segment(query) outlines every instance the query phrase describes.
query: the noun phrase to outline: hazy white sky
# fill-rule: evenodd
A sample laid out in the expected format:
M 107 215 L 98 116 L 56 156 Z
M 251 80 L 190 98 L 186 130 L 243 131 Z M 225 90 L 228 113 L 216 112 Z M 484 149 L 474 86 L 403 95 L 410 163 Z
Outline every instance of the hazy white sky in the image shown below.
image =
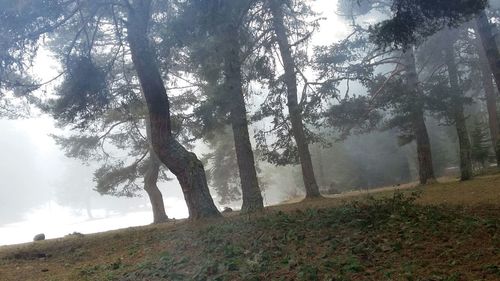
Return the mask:
M 26 120 L 0 120 L 0 153 L 2 157 L 0 164 L 0 176 L 2 180 L 0 187 L 0 245 L 32 241 L 31 240 L 36 233 L 45 233 L 47 238 L 60 237 L 73 232 L 90 233 L 131 226 L 149 224 L 152 220 L 152 215 L 147 198 L 121 199 L 110 197 L 102 197 L 92 190 L 93 186 L 92 177 L 93 168 L 84 165 L 73 159 L 66 158 L 49 135 L 57 131 L 52 120 L 46 117 L 42 117 Z M 346 36 L 348 32 L 341 20 L 334 14 L 337 0 L 316 0 L 313 7 L 317 11 L 322 13 L 328 19 L 321 22 L 320 30 L 313 39 L 313 45 L 329 44 Z M 160 185 L 169 217 L 181 218 L 187 216 L 187 209 L 178 185 L 175 181 Z M 50 53 L 42 51 L 37 58 L 35 72 L 43 80 L 47 80 L 57 75 L 57 66 L 50 57 Z M 83 198 L 88 199 L 94 219 L 89 220 Z

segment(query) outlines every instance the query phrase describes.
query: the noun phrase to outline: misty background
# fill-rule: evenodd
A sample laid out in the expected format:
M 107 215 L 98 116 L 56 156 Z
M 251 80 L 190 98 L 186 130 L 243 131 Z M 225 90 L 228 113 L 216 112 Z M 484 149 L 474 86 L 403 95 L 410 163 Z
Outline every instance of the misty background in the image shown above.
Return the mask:
M 90 233 L 119 228 L 149 224 L 153 221 L 150 203 L 144 191 L 141 197 L 125 198 L 101 195 L 94 190 L 93 173 L 98 165 L 85 165 L 79 160 L 66 157 L 50 135 L 60 133 L 50 117 L 40 115 L 35 112 L 30 112 L 33 117 L 16 120 L 0 120 L 0 153 L 2 157 L 0 164 L 0 175 L 2 179 L 0 189 L 0 245 L 27 242 L 31 241 L 36 233 L 44 233 L 48 239 L 63 236 L 73 232 Z M 327 44 L 344 37 L 348 31 L 341 20 L 334 12 L 336 8 L 336 1 L 321 0 L 314 3 L 314 9 L 325 17 L 320 28 L 313 40 L 313 45 Z M 170 218 L 187 218 L 188 212 L 179 184 L 175 180 L 166 182 L 158 182 L 162 192 L 166 210 Z M 58 75 L 58 67 L 48 51 L 42 50 L 36 59 L 33 72 L 44 82 Z M 264 204 L 276 204 L 295 192 L 293 180 L 284 182 L 280 179 L 273 179 L 270 174 L 271 181 L 289 186 L 291 192 L 271 185 L 264 192 Z M 285 175 L 290 174 L 300 177 L 296 169 L 287 167 L 282 178 L 291 179 Z M 330 26 L 338 26 L 337 30 L 331 30 Z M 240 202 L 236 202 L 231 205 L 236 208 Z M 51 88 L 45 87 L 45 91 L 50 92 Z
M 0 245 L 31 241 L 35 234 L 44 233 L 48 239 L 62 236 L 74 232 L 89 233 L 152 223 L 150 202 L 143 191 L 141 197 L 121 198 L 100 195 L 94 190 L 93 173 L 98 165 L 86 165 L 79 160 L 66 157 L 50 135 L 61 132 L 56 128 L 52 119 L 38 115 L 36 118 L 16 120 L 0 120 L 0 148 L 2 159 L 0 166 L 1 185 L 0 190 Z M 412 181 L 417 177 L 415 146 L 399 147 L 396 131 L 371 132 L 363 137 L 354 135 L 341 142 L 333 143 L 331 147 L 311 146 L 311 153 L 320 185 L 343 191 L 377 187 Z M 275 204 L 301 194 L 301 174 L 298 166 L 277 167 L 259 161 L 261 179 L 265 182 L 263 196 L 265 205 Z M 436 120 L 428 119 L 428 128 L 435 157 L 436 172 L 441 175 L 457 164 L 457 144 L 453 129 L 439 124 Z M 314 34 L 312 45 L 325 45 L 347 37 L 349 30 L 347 25 L 335 12 L 337 1 L 321 0 L 313 3 L 313 8 L 325 17 L 318 32 Z M 176 180 L 159 183 L 168 217 L 178 219 L 188 217 L 188 211 L 179 185 Z M 54 77 L 59 72 L 47 52 L 41 52 L 35 66 L 36 73 L 43 81 Z M 214 198 L 220 209 L 227 206 L 238 208 L 240 201 L 223 206 Z M 194 151 L 199 155 L 205 153 L 201 145 Z M 476 109 L 483 110 L 484 105 L 478 104 Z

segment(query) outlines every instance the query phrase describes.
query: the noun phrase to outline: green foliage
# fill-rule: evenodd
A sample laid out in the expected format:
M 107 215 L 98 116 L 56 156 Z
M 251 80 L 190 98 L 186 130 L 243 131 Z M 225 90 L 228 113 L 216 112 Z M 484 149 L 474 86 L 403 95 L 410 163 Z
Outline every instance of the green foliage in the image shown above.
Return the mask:
M 15 1 L 1 0 L 0 6 L 0 88 L 5 87 L 9 88 L 16 85 L 17 79 L 10 80 L 12 73 L 24 74 L 39 47 L 38 43 L 44 33 L 49 32 L 53 30 L 68 18 L 72 11 L 75 7 L 71 1 L 46 0 L 38 1 Z
M 96 184 L 95 190 L 101 194 L 106 194 L 116 196 L 132 197 L 137 196 L 137 193 L 143 188 L 137 184 L 137 179 L 144 175 L 147 168 L 143 165 L 136 163 L 126 166 L 123 162 L 119 162 L 112 165 L 108 164 L 102 166 L 94 172 L 94 180 Z
M 85 57 L 76 57 L 71 59 L 68 67 L 67 74 L 64 81 L 58 88 L 58 98 L 52 102 L 51 110 L 54 117 L 65 124 L 71 124 L 76 128 L 84 128 L 90 122 L 102 115 L 107 110 L 109 103 L 109 93 L 107 88 L 106 75 L 103 71 L 92 62 L 91 58 Z
M 344 139 L 354 131 L 356 133 L 362 133 L 369 132 L 375 129 L 382 119 L 382 115 L 381 112 L 375 109 L 371 98 L 366 96 L 354 96 L 352 97 L 347 97 L 341 100 L 338 104 L 334 105 L 325 113 L 328 123 L 339 132 L 342 139 Z
M 456 108 L 456 103 L 471 104 L 472 102 L 472 98 L 461 95 L 452 89 L 449 84 L 448 78 L 444 75 L 436 75 L 430 79 L 428 84 L 427 82 L 425 86 L 428 96 L 428 109 L 434 113 L 437 117 L 445 121 L 446 124 L 454 124 L 454 111 Z
M 484 270 L 489 274 L 496 275 L 494 276 L 500 277 L 500 266 L 495 264 L 488 264 L 483 266 Z
M 476 120 L 474 127 L 471 133 L 471 146 L 472 158 L 476 163 L 480 164 L 483 169 L 488 161 L 490 149 L 490 142 L 489 137 L 488 128 L 485 124 L 480 122 Z
M 142 277 L 147 276 L 150 278 L 158 278 L 162 280 L 168 280 L 177 281 L 186 280 L 186 276 L 178 271 L 179 266 L 181 269 L 187 263 L 187 259 L 178 259 L 167 252 L 161 252 L 154 261 L 149 259 L 136 266 L 136 271 L 131 273 L 124 276 L 119 280 L 137 280 Z
M 318 75 L 322 82 L 319 89 L 320 93 L 329 94 L 331 98 L 339 94 L 337 89 L 341 82 L 346 80 L 359 81 L 363 84 L 366 82 L 371 81 L 376 63 L 366 59 L 369 54 L 374 59 L 378 58 L 379 54 L 371 52 L 377 47 L 370 42 L 366 31 L 359 26 L 355 26 L 355 30 L 346 39 L 328 46 L 319 46 L 315 47 L 313 68 L 318 71 Z
M 24 70 L 32 67 L 35 55 L 41 46 L 53 52 L 55 58 L 63 66 L 63 72 L 54 81 L 56 92 L 47 99 L 36 100 L 36 104 L 55 118 L 61 127 L 71 127 L 72 136 L 54 136 L 58 145 L 62 147 L 67 156 L 80 159 L 87 163 L 105 161 L 102 167 L 96 171 L 97 190 L 106 194 L 131 196 L 138 190 L 139 178 L 144 175 L 145 169 L 144 157 L 149 151 L 150 146 L 147 137 L 144 120 L 147 114 L 130 56 L 130 51 L 127 45 L 125 19 L 128 8 L 116 1 L 73 1 L 40 0 L 36 1 L 0 1 L 0 8 L 0 91 L 15 85 L 22 92 L 39 88 Z M 166 37 L 164 24 L 170 20 L 172 2 L 159 2 L 154 5 L 155 20 L 151 21 L 150 28 L 155 38 Z M 173 47 L 165 43 L 158 48 L 158 59 L 166 64 L 161 69 L 166 78 L 166 67 L 171 65 L 169 61 L 172 56 L 168 49 Z M 180 140 L 187 139 L 182 114 L 172 118 L 173 131 Z M 172 110 L 189 110 L 183 104 L 190 102 L 182 99 L 172 99 Z M 161 172 L 161 179 L 166 180 L 165 174 Z M 5 70 L 9 77 L 3 75 Z
M 325 113 L 329 125 L 339 132 L 341 137 L 346 138 L 349 134 L 368 132 L 379 128 L 383 130 L 397 129 L 399 133 L 400 144 L 404 145 L 413 141 L 415 137 L 414 126 L 415 119 L 422 115 L 425 98 L 414 85 L 409 85 L 407 74 L 413 72 L 412 65 L 407 62 L 406 58 L 413 55 L 413 49 L 408 49 L 402 54 L 402 52 L 381 50 L 368 39 L 369 32 L 355 21 L 358 16 L 376 11 L 387 12 L 387 1 L 382 1 L 378 4 L 369 4 L 370 1 L 362 1 L 356 2 L 362 6 L 362 11 L 355 11 L 347 7 L 345 1 L 339 3 L 343 8 L 348 10 L 345 16 L 352 16 L 354 31 L 345 40 L 327 47 L 319 47 L 315 49 L 315 67 L 318 71 L 322 82 L 317 91 L 326 93 L 334 89 L 338 91 L 339 86 L 346 88 L 345 97 L 338 99 L 338 103 L 331 105 L 329 110 Z M 351 84 L 360 94 L 351 95 Z M 387 68 L 395 69 L 391 72 L 387 72 Z M 358 5 L 352 1 L 353 6 Z
M 414 44 L 432 35 L 446 27 L 456 27 L 472 18 L 479 12 L 485 8 L 487 0 L 464 0 L 460 1 L 452 0 L 393 0 L 391 4 L 391 18 L 387 20 L 372 26 L 370 30 L 372 39 L 377 45 L 384 47 L 405 47 L 411 44 Z
M 275 56 L 280 52 L 274 20 L 278 20 L 273 13 L 273 5 L 277 5 L 283 16 L 283 23 L 287 37 L 286 40 L 290 46 L 286 46 L 291 52 L 292 60 L 288 61 L 296 70 L 296 86 L 299 92 L 298 106 L 307 143 L 327 143 L 326 139 L 314 128 L 319 126 L 321 116 L 320 112 L 322 108 L 328 101 L 308 87 L 306 78 L 303 74 L 310 60 L 306 51 L 312 35 L 318 27 L 318 20 L 309 3 L 302 1 L 271 1 L 262 1 L 262 8 L 264 12 L 261 16 L 261 24 L 263 28 L 258 30 L 259 34 L 265 40 L 255 47 L 256 51 L 251 56 L 252 66 L 252 73 L 257 82 L 267 87 L 268 91 L 262 91 L 266 98 L 251 118 L 252 121 L 264 122 L 270 125 L 263 129 L 258 129 L 255 135 L 257 149 L 262 159 L 270 163 L 281 166 L 299 163 L 298 151 L 293 132 L 287 106 L 289 101 L 287 96 L 289 89 L 287 87 L 282 67 L 282 62 Z M 304 88 L 300 94 L 300 87 Z
M 433 62 L 426 71 L 431 72 L 430 76 L 423 85 L 424 90 L 427 96 L 427 101 L 426 106 L 435 116 L 442 120 L 447 124 L 456 124 L 457 110 L 473 103 L 474 101 L 472 97 L 465 94 L 471 90 L 474 82 L 474 66 L 469 63 L 469 61 L 461 56 L 468 57 L 468 53 L 461 51 L 470 47 L 470 40 L 466 38 L 462 38 L 461 34 L 467 34 L 467 29 L 459 29 L 457 30 L 446 30 L 431 38 L 420 48 L 420 56 L 424 57 L 430 54 Z M 435 48 L 442 48 L 446 52 L 435 52 Z M 453 66 L 457 68 L 456 75 L 452 70 Z M 441 67 L 436 67 L 441 63 Z
M 463 209 L 438 206 L 424 206 L 414 203 L 420 196 L 418 192 L 396 192 L 392 196 L 376 198 L 371 197 L 333 208 L 306 209 L 289 212 L 274 212 L 251 219 L 230 219 L 191 230 L 189 236 L 175 243 L 182 252 L 204 257 L 192 263 L 174 254 L 161 254 L 138 267 L 136 271 L 127 274 L 125 280 L 156 278 L 162 276 L 176 280 L 176 275 L 188 280 L 259 280 L 286 276 L 284 280 L 330 280 L 348 280 L 386 275 L 394 278 L 412 279 L 417 274 L 423 278 L 434 276 L 436 280 L 455 280 L 457 273 L 449 271 L 429 272 L 425 260 L 415 259 L 415 256 L 427 255 L 429 251 L 440 253 L 438 260 L 446 265 L 456 259 L 469 259 L 461 255 L 460 249 L 471 235 L 482 233 L 486 227 L 498 227 L 498 220 L 484 220 Z M 498 266 L 488 264 L 481 270 L 491 278 L 498 273 Z M 406 257 L 403 253 L 412 252 L 412 257 Z M 433 265 L 434 270 L 441 265 Z
M 55 135 L 52 135 L 58 146 L 66 148 L 65 155 L 72 158 L 78 158 L 84 161 L 88 161 L 92 159 L 101 159 L 102 156 L 96 151 L 96 147 L 98 147 L 100 143 L 100 138 L 96 136 L 76 135 L 68 137 L 63 137 Z
M 107 280 L 111 281 L 116 279 L 115 272 L 116 271 L 123 268 L 124 266 L 121 259 L 117 259 L 116 261 L 109 264 L 90 266 L 83 268 L 79 271 L 79 278 L 84 278 L 81 280 L 95 280 L 95 276 L 101 271 L 105 271 L 106 272 L 105 277 L 106 278 L 102 280 Z
M 213 152 L 204 155 L 203 160 L 207 170 L 207 180 L 210 186 L 214 188 L 218 196 L 220 204 L 227 204 L 241 199 L 241 191 L 240 180 L 236 155 L 232 133 L 227 127 L 226 129 L 214 133 L 214 136 L 208 140 L 209 149 Z

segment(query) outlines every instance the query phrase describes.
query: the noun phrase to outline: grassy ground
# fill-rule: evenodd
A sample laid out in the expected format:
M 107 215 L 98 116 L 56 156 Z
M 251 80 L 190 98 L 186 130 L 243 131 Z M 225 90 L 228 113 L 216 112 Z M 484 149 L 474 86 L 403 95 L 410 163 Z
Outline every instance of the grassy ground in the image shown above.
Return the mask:
M 0 248 L 0 280 L 272 280 L 500 280 L 500 175 L 486 175 L 466 183 L 450 182 L 423 187 L 404 186 L 398 194 L 387 188 L 379 190 L 371 195 L 352 193 L 332 198 L 289 204 L 267 208 L 263 214 L 250 216 L 234 213 L 224 219 L 196 224 L 184 222 L 133 228 L 79 237 L 44 241 Z

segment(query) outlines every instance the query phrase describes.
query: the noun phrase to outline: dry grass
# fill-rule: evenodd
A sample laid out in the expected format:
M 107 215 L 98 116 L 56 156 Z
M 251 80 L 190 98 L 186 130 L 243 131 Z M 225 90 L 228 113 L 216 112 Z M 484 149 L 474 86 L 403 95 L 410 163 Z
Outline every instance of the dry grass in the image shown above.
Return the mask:
M 367 190 L 361 190 L 344 192 L 340 194 L 330 196 L 326 196 L 326 200 L 303 201 L 303 198 L 298 198 L 285 201 L 282 205 L 269 207 L 272 209 L 287 209 L 317 207 L 328 207 L 337 206 L 346 202 L 370 196 L 381 197 L 392 196 L 395 191 L 408 192 L 417 191 L 421 192 L 420 196 L 416 203 L 433 205 L 446 204 L 467 206 L 476 205 L 500 205 L 500 174 L 498 174 L 480 176 L 471 181 L 461 182 L 457 179 L 453 178 L 440 178 L 437 183 L 420 187 L 416 182 L 404 184 L 397 186 L 384 187 Z
M 200 223 L 181 222 L 125 229 L 90 235 L 0 247 L 0 280 L 214 280 L 449 280 L 500 280 L 500 226 L 497 221 L 500 210 L 500 175 L 486 175 L 464 183 L 453 181 L 422 187 L 398 186 L 405 193 L 417 191 L 422 193 L 416 202 L 423 207 L 403 207 L 399 212 L 411 209 L 407 217 L 387 216 L 385 203 L 378 209 L 370 205 L 348 205 L 355 200 L 368 201 L 366 192 L 354 192 L 320 200 L 313 200 L 270 207 L 262 214 L 242 217 L 236 211 L 224 219 Z M 376 198 L 392 198 L 395 188 L 390 187 L 369 192 Z M 370 218 L 374 221 L 377 225 L 370 225 Z

